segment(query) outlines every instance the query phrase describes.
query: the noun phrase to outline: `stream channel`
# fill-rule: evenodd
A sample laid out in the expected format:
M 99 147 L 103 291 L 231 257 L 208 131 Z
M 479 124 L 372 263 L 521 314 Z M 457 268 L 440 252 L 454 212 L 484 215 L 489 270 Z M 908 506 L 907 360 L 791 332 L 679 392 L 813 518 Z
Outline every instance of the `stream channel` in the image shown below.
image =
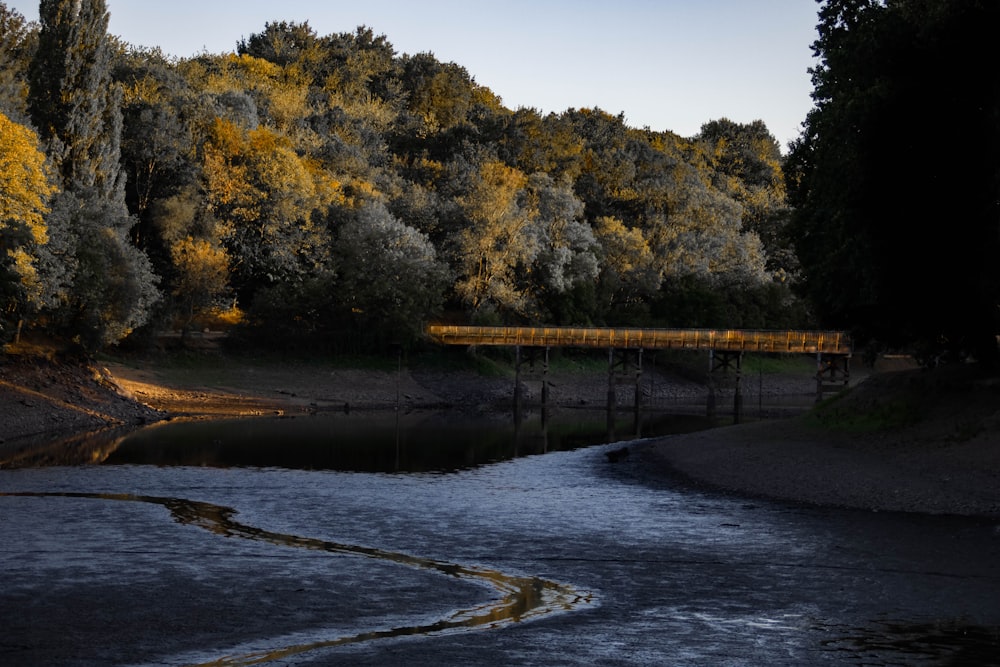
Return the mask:
M 430 414 L 367 414 L 159 425 L 96 447 L 95 463 L 0 470 L 0 665 L 12 665 L 707 665 L 1000 665 L 1000 526 L 983 520 L 809 507 L 706 490 L 652 466 L 645 452 L 651 441 L 615 442 L 601 416 L 578 412 L 542 425 L 485 419 L 472 423 Z M 642 425 L 649 436 L 704 427 L 703 420 L 673 416 Z

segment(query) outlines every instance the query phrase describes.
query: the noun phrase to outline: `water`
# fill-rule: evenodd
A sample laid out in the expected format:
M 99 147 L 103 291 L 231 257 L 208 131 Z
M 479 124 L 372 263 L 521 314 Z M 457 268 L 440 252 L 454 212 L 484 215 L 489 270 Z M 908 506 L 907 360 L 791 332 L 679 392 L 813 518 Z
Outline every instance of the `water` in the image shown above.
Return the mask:
M 618 419 L 609 430 L 606 411 L 564 410 L 544 421 L 537 414 L 519 422 L 498 415 L 478 417 L 444 412 L 322 414 L 314 417 L 253 419 L 170 423 L 134 432 L 105 450 L 102 463 L 120 465 L 125 464 L 229 467 L 275 467 L 304 470 L 331 470 L 361 472 L 449 472 L 506 460 L 616 441 L 623 434 L 635 434 L 637 427 L 632 417 Z M 637 430 L 650 436 L 679 433 L 708 428 L 713 423 L 705 418 L 687 415 L 656 414 L 643 416 Z
M 4 618 L 0 663 L 76 665 L 386 665 L 546 664 L 551 665 L 1000 665 L 1000 529 L 988 521 L 814 508 L 710 493 L 652 472 L 639 444 L 619 463 L 608 462 L 621 443 L 587 446 L 569 428 L 550 423 L 546 446 L 537 445 L 541 424 L 522 424 L 512 442 L 513 425 L 495 421 L 458 439 L 462 428 L 435 431 L 439 418 L 414 414 L 441 452 L 473 451 L 462 460 L 419 453 L 423 441 L 378 418 L 378 465 L 359 463 L 358 444 L 342 445 L 349 454 L 318 451 L 348 422 L 364 436 L 364 415 L 351 415 L 336 425 L 288 420 L 204 424 L 196 437 L 185 423 L 139 432 L 105 450 L 104 465 L 62 466 L 0 471 L 0 618 Z M 317 431 L 315 437 L 289 437 L 295 422 Z

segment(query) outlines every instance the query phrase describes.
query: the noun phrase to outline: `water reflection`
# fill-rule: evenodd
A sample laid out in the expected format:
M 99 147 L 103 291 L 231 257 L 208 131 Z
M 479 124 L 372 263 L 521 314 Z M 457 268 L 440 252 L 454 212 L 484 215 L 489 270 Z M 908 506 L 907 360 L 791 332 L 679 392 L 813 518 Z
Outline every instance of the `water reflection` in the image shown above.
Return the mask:
M 571 449 L 608 442 L 634 431 L 635 425 L 623 420 L 609 430 L 604 413 L 579 411 L 545 419 L 526 419 L 518 423 L 499 417 L 471 417 L 445 413 L 369 413 L 329 414 L 298 418 L 258 418 L 239 420 L 170 423 L 144 429 L 123 438 L 102 462 L 106 464 L 132 464 L 169 466 L 238 467 L 272 467 L 294 469 L 369 472 L 449 472 L 524 456 Z M 649 416 L 641 425 L 643 435 L 678 433 L 707 428 L 710 424 L 705 418 L 674 415 Z

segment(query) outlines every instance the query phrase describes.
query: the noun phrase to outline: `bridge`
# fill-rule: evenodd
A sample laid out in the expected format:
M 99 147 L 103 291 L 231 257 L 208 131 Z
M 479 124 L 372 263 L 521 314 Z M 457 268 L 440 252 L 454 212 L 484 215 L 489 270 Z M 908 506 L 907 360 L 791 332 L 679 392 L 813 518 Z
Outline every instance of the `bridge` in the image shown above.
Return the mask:
M 548 351 L 552 347 L 600 348 L 609 350 L 609 377 L 608 408 L 610 420 L 616 401 L 615 385 L 635 381 L 635 411 L 638 416 L 640 401 L 639 383 L 643 350 L 707 350 L 709 354 L 709 414 L 715 414 L 715 374 L 735 371 L 734 417 L 738 421 L 741 409 L 740 377 L 743 353 L 800 354 L 815 355 L 817 362 L 817 400 L 821 399 L 825 392 L 845 388 L 849 381 L 849 361 L 852 355 L 850 335 L 842 331 L 714 329 L 671 329 L 639 328 L 429 325 L 426 331 L 429 338 L 444 345 L 514 347 L 516 351 L 514 413 L 519 414 L 521 399 L 522 348 L 527 349 L 532 368 L 539 349 L 543 351 L 542 406 L 546 406 L 548 386 L 544 378 L 548 368 Z
M 604 348 L 657 350 L 666 349 L 709 350 L 728 352 L 750 352 L 852 355 L 850 336 L 842 331 L 673 329 L 568 327 L 529 327 L 432 325 L 427 328 L 427 335 L 437 342 L 448 345 Z

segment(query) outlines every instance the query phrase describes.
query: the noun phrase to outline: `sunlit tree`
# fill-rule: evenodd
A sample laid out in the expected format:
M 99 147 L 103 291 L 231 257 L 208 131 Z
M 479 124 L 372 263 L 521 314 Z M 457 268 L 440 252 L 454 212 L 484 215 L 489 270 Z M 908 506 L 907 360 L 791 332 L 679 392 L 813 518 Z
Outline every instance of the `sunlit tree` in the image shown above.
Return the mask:
M 325 229 L 313 218 L 316 211 L 325 209 L 341 195 L 334 179 L 298 156 L 284 137 L 267 128 L 246 131 L 227 121 L 216 119 L 204 151 L 203 170 L 209 208 L 217 222 L 225 227 L 221 238 L 231 260 L 232 283 L 244 307 L 250 304 L 257 290 L 280 282 L 297 281 L 320 269 L 326 260 L 329 242 Z
M 600 245 L 601 267 L 599 294 L 599 312 L 594 314 L 602 318 L 610 314 L 634 311 L 651 298 L 659 288 L 662 279 L 655 267 L 653 253 L 641 230 L 627 226 L 618 218 L 602 216 L 594 222 L 594 235 Z
M 756 233 L 763 243 L 767 256 L 767 268 L 788 277 L 796 273 L 798 264 L 786 227 L 789 217 L 780 147 L 761 120 L 741 125 L 724 118 L 703 124 L 697 139 L 706 145 L 714 172 L 713 185 L 743 206 L 743 229 Z
M 533 264 L 540 248 L 537 236 L 528 232 L 537 214 L 525 205 L 524 197 L 528 179 L 524 174 L 499 162 L 488 161 L 474 169 L 467 191 L 458 199 L 468 224 L 459 234 L 455 248 L 460 276 L 455 288 L 458 295 L 474 312 L 486 307 L 518 314 L 527 314 L 530 304 L 530 295 L 526 290 L 524 271 Z
M 0 112 L 0 300 L 0 338 L 10 331 L 12 321 L 19 321 L 27 310 L 38 307 L 42 289 L 36 267 L 37 248 L 49 241 L 45 216 L 49 212 L 48 201 L 55 190 L 46 167 L 45 157 L 39 148 L 37 135 L 30 129 L 12 121 Z

